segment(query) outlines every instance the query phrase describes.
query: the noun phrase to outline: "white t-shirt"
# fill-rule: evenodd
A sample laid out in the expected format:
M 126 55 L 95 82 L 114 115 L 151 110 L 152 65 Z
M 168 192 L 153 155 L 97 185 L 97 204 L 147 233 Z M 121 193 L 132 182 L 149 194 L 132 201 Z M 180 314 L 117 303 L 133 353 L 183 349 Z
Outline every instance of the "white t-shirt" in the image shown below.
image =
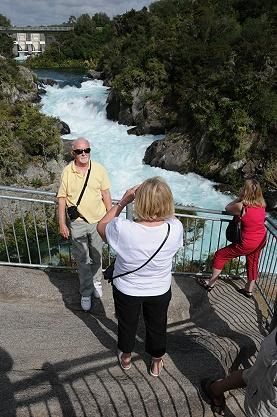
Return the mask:
M 105 233 L 108 242 L 117 254 L 114 271 L 114 276 L 136 269 L 149 259 L 159 247 L 163 241 L 167 233 L 168 227 L 167 223 L 171 224 L 168 238 L 164 245 L 155 257 L 145 266 L 136 272 L 114 279 L 113 283 L 118 290 L 126 295 L 137 296 L 153 296 L 165 294 L 169 290 L 171 283 L 171 277 L 172 259 L 176 252 L 183 244 L 183 227 L 180 221 L 175 218 L 171 218 L 161 225 L 150 227 L 128 220 L 117 217 L 107 224 Z

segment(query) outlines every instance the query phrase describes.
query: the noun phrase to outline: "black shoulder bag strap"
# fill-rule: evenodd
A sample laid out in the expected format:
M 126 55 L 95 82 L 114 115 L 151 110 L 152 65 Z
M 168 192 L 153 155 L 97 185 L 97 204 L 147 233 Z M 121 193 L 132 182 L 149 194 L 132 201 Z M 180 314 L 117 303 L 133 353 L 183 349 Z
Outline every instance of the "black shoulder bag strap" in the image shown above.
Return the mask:
M 167 223 L 168 226 L 167 233 L 164 240 L 163 241 L 159 247 L 155 252 L 144 264 L 137 268 L 131 271 L 129 271 L 115 276 L 111 279 L 113 279 L 124 276 L 137 271 L 144 267 L 147 264 L 154 258 L 164 245 L 166 241 L 168 238 L 170 230 L 170 225 L 171 224 Z
M 81 192 L 77 202 L 76 205 L 77 208 L 78 206 L 79 205 L 84 193 L 85 189 L 87 185 L 90 174 L 91 168 L 91 163 L 90 161 L 89 169 L 86 177 L 85 182 L 84 184 Z

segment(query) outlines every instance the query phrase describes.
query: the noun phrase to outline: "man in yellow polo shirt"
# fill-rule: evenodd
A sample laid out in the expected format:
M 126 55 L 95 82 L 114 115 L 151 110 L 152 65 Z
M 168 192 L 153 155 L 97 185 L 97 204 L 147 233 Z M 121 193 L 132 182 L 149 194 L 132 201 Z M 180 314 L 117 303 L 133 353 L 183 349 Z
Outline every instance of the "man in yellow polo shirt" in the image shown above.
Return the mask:
M 73 255 L 77 264 L 80 284 L 81 304 L 84 311 L 89 311 L 91 307 L 91 297 L 92 293 L 96 298 L 102 297 L 102 287 L 101 283 L 102 273 L 102 247 L 103 243 L 96 229 L 98 222 L 112 206 L 111 198 L 109 189 L 110 183 L 106 170 L 102 165 L 94 161 L 90 161 L 90 145 L 87 139 L 83 138 L 78 138 L 73 142 L 72 149 L 72 153 L 74 160 L 65 167 L 62 174 L 60 187 L 57 195 L 58 199 L 58 209 L 60 234 L 67 239 L 71 233 L 73 245 Z M 66 208 L 76 205 L 82 190 L 90 168 L 88 181 L 81 200 L 77 208 L 80 216 L 75 219 L 66 221 Z

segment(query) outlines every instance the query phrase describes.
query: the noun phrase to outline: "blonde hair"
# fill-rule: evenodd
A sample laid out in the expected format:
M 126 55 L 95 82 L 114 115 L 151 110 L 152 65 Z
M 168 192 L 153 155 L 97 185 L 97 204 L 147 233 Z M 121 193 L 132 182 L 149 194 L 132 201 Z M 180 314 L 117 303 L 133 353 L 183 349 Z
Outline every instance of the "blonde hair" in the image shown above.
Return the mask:
M 174 214 L 174 205 L 172 193 L 170 188 L 167 184 L 162 178 L 157 176 L 148 179 L 143 182 L 136 192 L 134 207 L 135 215 L 138 221 L 159 221 L 164 220 L 173 216 Z
M 263 196 L 261 187 L 258 181 L 254 179 L 248 179 L 245 181 L 242 203 L 247 206 L 266 207 L 266 204 Z

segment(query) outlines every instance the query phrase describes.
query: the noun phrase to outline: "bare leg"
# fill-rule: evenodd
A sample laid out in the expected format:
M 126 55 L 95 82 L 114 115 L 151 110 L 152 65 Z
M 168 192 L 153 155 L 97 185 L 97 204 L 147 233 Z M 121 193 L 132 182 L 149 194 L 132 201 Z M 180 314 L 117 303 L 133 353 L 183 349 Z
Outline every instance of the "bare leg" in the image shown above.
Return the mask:
M 222 400 L 222 396 L 224 395 L 224 392 L 234 389 L 245 387 L 246 385 L 242 377 L 243 370 L 239 370 L 231 373 L 230 375 L 223 379 L 218 380 L 212 383 L 209 388 L 210 388 L 211 393 L 214 397 L 213 398 L 215 404 L 220 404 Z
M 250 280 L 252 281 L 247 281 L 246 285 L 245 286 L 245 290 L 250 293 L 252 293 L 255 285 L 255 280 Z
M 211 278 L 209 280 L 205 280 L 207 284 L 211 287 L 213 287 L 218 278 L 218 277 L 222 270 L 221 270 L 214 268 L 213 269 L 213 270 Z

